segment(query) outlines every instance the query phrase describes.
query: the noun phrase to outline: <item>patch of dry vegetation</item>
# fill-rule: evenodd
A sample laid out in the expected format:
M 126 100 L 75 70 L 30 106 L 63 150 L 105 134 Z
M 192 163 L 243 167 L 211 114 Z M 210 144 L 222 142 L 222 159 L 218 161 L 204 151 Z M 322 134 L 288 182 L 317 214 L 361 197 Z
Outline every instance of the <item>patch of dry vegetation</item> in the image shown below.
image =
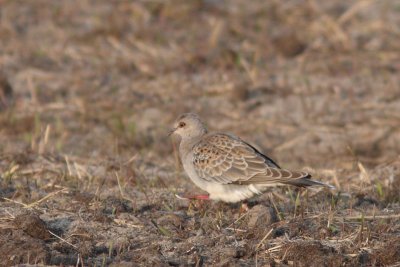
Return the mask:
M 166 1 L 0 1 L 0 265 L 26 264 L 93 266 L 168 266 L 236 266 L 394 266 L 400 263 L 400 74 L 400 5 L 395 1 L 246 1 L 242 0 Z M 169 140 L 166 135 L 172 121 L 180 112 L 198 112 L 213 130 L 232 132 L 251 142 L 287 168 L 306 169 L 316 177 L 336 186 L 336 191 L 306 190 L 280 188 L 252 200 L 249 212 L 240 211 L 239 206 L 204 202 L 187 202 L 174 198 L 175 192 L 198 191 L 185 176 L 174 153 L 175 140 Z

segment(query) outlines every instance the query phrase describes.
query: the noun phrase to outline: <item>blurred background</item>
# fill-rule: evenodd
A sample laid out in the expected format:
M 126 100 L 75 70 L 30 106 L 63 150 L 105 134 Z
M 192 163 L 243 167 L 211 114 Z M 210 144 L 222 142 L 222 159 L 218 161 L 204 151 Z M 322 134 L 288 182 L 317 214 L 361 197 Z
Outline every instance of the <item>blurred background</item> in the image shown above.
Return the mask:
M 367 164 L 376 164 L 397 156 L 400 150 L 399 124 L 400 120 L 400 39 L 400 4 L 396 1 L 327 1 L 322 3 L 315 1 L 241 1 L 206 0 L 198 1 L 1 1 L 0 57 L 2 101 L 0 147 L 3 152 L 23 152 L 27 149 L 38 152 L 66 153 L 87 158 L 128 157 L 140 153 L 165 158 L 171 154 L 171 145 L 165 135 L 172 122 L 181 112 L 198 112 L 212 130 L 229 131 L 241 136 L 270 153 L 278 160 L 301 166 L 305 164 L 319 168 L 333 168 L 340 164 L 349 164 L 355 157 L 360 158 Z M 42 140 L 47 130 L 46 145 Z
M 257 145 L 280 161 L 301 165 L 307 164 L 319 168 L 333 168 L 359 157 L 367 164 L 376 164 L 397 156 L 399 152 L 400 76 L 400 4 L 396 1 L 327 1 L 322 3 L 315 1 L 238 1 L 208 0 L 201 1 L 1 1 L 0 55 L 2 100 L 0 147 L 3 152 L 23 152 L 27 149 L 38 152 L 68 153 L 78 156 L 99 158 L 121 156 L 127 157 L 140 153 L 165 158 L 171 154 L 171 145 L 164 135 L 180 112 L 198 112 L 212 130 L 230 131 Z M 46 145 L 42 142 L 47 129 Z
M 176 117 L 183 112 L 195 112 L 201 116 L 211 130 L 229 132 L 239 136 L 270 156 L 283 167 L 310 171 L 341 189 L 374 196 L 385 204 L 399 201 L 393 182 L 393 176 L 398 185 L 400 165 L 390 165 L 389 175 L 383 175 L 379 168 L 399 161 L 400 143 L 400 1 L 330 1 L 298 0 L 289 1 L 203 0 L 93 1 L 0 0 L 0 169 L 3 174 L 0 195 L 24 203 L 34 203 L 59 187 L 99 197 L 118 196 L 122 190 L 137 203 L 158 203 L 162 194 L 168 203 L 173 198 L 169 192 L 180 189 L 197 190 L 183 175 L 175 150 L 178 141 L 167 137 L 167 133 Z

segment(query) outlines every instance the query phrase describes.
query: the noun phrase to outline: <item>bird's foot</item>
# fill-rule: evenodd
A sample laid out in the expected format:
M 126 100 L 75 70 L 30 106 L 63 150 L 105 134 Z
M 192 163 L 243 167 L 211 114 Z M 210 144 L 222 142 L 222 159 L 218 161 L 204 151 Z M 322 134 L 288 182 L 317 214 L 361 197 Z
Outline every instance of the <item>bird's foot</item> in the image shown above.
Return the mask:
M 240 207 L 239 212 L 239 214 L 245 213 L 249 211 L 250 209 L 250 207 L 249 207 L 247 202 L 243 202 Z
M 194 200 L 198 199 L 196 200 L 210 200 L 209 195 L 195 195 L 183 196 L 176 194 L 174 195 L 179 199 Z

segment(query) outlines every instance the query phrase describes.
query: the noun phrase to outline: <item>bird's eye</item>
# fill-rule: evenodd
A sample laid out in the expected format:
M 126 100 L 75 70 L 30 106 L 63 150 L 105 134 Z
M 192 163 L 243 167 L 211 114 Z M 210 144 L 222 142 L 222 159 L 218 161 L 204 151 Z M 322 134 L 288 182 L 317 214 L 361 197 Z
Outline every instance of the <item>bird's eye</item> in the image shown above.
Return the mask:
M 180 122 L 179 125 L 180 129 L 181 128 L 186 126 L 186 123 L 184 122 Z

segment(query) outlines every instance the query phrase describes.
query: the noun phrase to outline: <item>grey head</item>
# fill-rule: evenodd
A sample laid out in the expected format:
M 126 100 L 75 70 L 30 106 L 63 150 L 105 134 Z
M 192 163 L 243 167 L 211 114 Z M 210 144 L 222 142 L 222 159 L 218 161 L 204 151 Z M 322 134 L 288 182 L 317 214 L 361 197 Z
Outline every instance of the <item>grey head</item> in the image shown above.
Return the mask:
M 173 129 L 171 130 L 170 134 L 175 134 L 181 137 L 182 141 L 187 140 L 202 138 L 201 137 L 208 132 L 205 126 L 201 120 L 200 120 L 199 116 L 193 113 L 184 113 L 177 118 L 174 123 Z

